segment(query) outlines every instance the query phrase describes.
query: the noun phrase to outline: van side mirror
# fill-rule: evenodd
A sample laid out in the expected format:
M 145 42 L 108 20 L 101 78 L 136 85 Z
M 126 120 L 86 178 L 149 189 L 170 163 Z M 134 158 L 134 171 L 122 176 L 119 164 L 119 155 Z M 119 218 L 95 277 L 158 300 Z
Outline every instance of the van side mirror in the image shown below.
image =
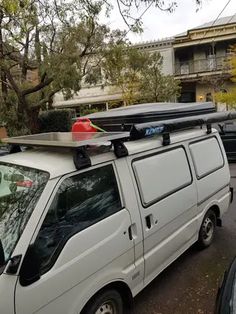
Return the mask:
M 34 244 L 33 244 L 31 245 L 30 245 L 27 251 L 22 264 L 19 275 L 20 279 L 20 284 L 23 286 L 27 286 L 31 284 L 40 279 L 40 267 L 38 255 L 37 255 Z

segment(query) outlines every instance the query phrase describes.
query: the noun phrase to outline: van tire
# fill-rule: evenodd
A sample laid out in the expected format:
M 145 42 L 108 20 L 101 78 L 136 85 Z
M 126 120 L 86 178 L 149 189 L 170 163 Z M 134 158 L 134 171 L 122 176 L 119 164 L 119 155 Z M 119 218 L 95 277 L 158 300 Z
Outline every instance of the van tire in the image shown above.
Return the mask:
M 82 312 L 84 314 L 122 314 L 124 313 L 123 308 L 123 302 L 121 296 L 116 290 L 112 289 L 113 290 L 106 290 L 99 293 L 91 299 Z
M 199 233 L 198 244 L 198 246 L 202 249 L 209 247 L 213 241 L 215 233 L 216 223 L 216 216 L 213 210 L 209 210 L 204 217 Z

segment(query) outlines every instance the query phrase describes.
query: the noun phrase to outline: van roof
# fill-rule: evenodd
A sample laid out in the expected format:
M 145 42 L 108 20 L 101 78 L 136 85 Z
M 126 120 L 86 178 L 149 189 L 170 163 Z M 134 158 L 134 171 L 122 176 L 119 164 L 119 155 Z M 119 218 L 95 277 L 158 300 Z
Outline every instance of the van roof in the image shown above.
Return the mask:
M 35 168 L 46 171 L 50 174 L 50 178 L 54 178 L 60 176 L 76 171 L 76 168 L 73 161 L 73 154 L 71 149 L 66 148 L 38 147 L 21 152 L 0 157 L 0 162 L 5 162 L 15 164 L 17 164 L 28 167 Z M 146 138 L 134 141 L 129 141 L 124 143 L 130 155 L 160 147 L 163 147 L 162 142 L 162 136 L 154 136 L 150 138 Z M 171 134 L 171 144 L 177 143 L 198 137 L 206 136 L 206 128 L 202 129 L 193 129 L 177 132 Z M 92 165 L 94 165 L 111 160 L 117 159 L 112 150 L 102 153 L 96 153 L 88 150 Z M 218 133 L 213 128 L 212 133 Z

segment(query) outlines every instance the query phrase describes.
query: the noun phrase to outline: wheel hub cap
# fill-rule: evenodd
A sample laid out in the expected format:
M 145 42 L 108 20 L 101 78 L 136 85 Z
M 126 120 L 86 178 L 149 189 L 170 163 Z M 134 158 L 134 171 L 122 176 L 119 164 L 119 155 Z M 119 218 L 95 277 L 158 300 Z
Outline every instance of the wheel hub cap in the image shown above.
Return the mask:
M 203 226 L 203 233 L 204 231 L 203 235 L 205 240 L 210 240 L 213 235 L 214 227 L 214 225 L 211 219 L 209 217 L 205 219 Z
M 113 302 L 107 302 L 103 304 L 97 309 L 97 312 L 96 310 L 95 314 L 116 314 L 116 312 Z

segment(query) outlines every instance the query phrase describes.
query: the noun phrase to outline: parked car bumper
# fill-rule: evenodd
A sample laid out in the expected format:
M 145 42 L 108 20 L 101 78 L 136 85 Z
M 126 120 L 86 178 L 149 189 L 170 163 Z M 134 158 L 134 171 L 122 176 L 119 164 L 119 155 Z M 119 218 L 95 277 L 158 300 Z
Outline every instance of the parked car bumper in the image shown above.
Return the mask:
M 225 272 L 223 281 L 221 286 L 218 291 L 215 309 L 215 314 L 232 314 L 236 313 L 236 256 L 235 258 L 226 272 Z

